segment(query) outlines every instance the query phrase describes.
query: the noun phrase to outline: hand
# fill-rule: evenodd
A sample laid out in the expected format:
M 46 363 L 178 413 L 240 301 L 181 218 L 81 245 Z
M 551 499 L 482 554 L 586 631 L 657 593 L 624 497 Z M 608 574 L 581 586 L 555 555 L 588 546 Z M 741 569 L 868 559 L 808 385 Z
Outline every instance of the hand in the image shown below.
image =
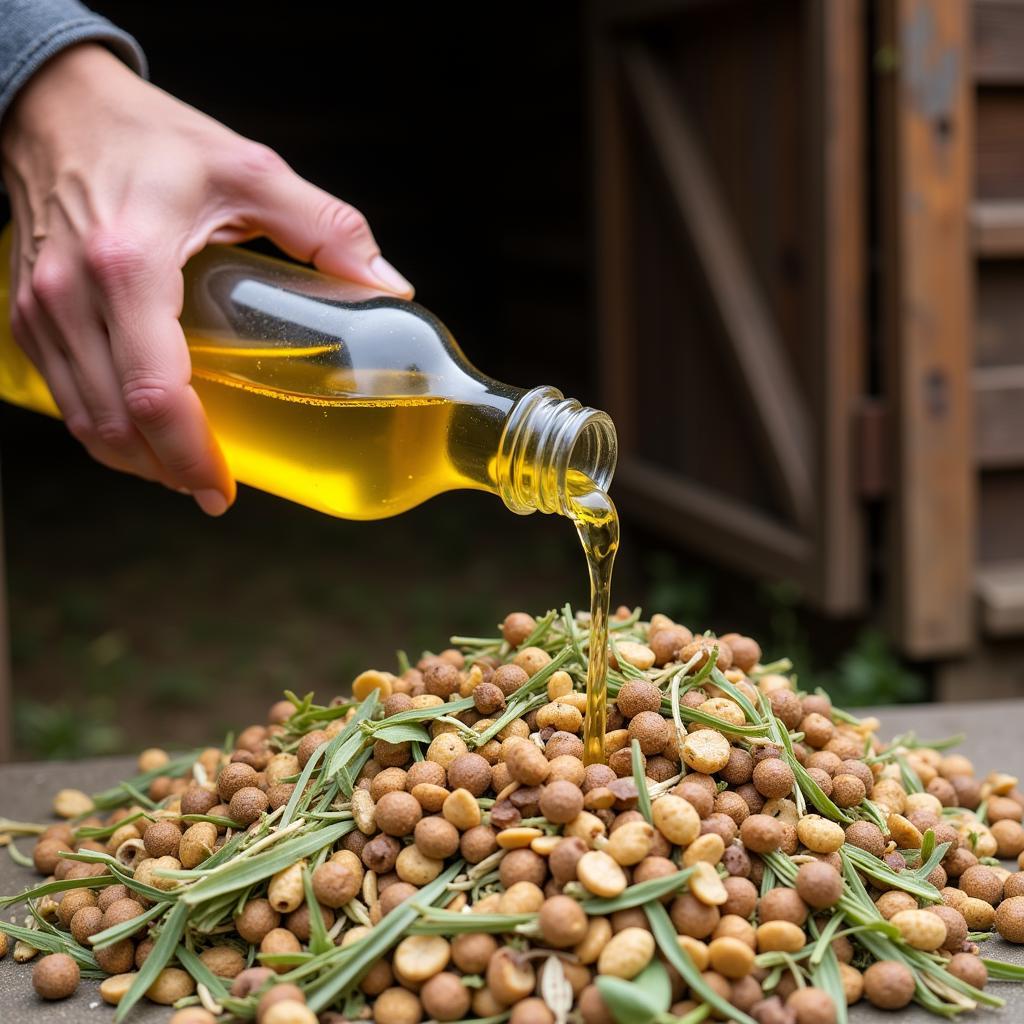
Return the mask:
M 297 176 L 273 150 L 244 138 L 141 79 L 101 46 L 83 43 L 53 58 L 25 87 L 4 119 L 0 145 L 3 178 L 11 198 L 14 223 L 11 320 L 14 336 L 45 379 L 71 433 L 101 462 L 191 493 L 204 512 L 219 515 L 234 501 L 235 485 L 190 382 L 190 355 L 178 320 L 183 299 L 182 265 L 208 243 L 231 243 L 266 234 L 287 253 L 326 272 L 411 297 L 412 287 L 382 256 L 364 217 L 358 211 Z

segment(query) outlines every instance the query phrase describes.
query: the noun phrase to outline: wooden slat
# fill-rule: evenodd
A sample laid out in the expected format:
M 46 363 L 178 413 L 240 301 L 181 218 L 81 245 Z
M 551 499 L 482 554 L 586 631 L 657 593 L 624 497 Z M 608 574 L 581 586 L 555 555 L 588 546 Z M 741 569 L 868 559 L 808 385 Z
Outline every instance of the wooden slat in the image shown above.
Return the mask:
M 916 657 L 936 657 L 966 650 L 972 639 L 973 546 L 975 515 L 971 433 L 972 415 L 970 382 L 972 311 L 967 215 L 971 195 L 972 99 L 968 72 L 969 5 L 938 0 L 884 0 L 879 9 L 880 44 L 900 54 L 898 65 L 883 78 L 880 97 L 880 211 L 882 266 L 881 316 L 886 358 L 885 388 L 892 408 L 896 486 L 892 504 L 887 565 L 894 629 L 906 653 Z
M 810 85 L 805 94 L 809 132 L 807 217 L 810 254 L 807 264 L 808 331 L 815 368 L 815 418 L 819 438 L 816 471 L 818 513 L 814 518 L 817 578 L 816 597 L 823 609 L 837 615 L 863 610 L 868 572 L 865 560 L 864 512 L 860 499 L 853 423 L 861 408 L 866 382 L 866 242 L 865 129 L 864 125 L 866 14 L 863 0 L 830 3 L 808 0 L 805 4 L 807 28 L 805 49 Z
M 979 261 L 976 266 L 976 314 L 974 336 L 974 352 L 976 365 L 980 367 L 1024 364 L 1024 260 L 999 259 Z
M 1024 100 L 1019 89 L 978 89 L 975 109 L 975 197 L 982 200 L 1016 200 L 1020 198 L 1024 179 Z
M 971 209 L 971 230 L 973 247 L 976 254 L 984 258 L 1024 258 L 1024 200 L 984 200 L 975 202 Z
M 635 457 L 625 456 L 617 472 L 615 482 L 616 501 L 630 519 L 656 529 L 660 535 L 683 544 L 744 573 L 765 577 L 790 579 L 805 587 L 813 582 L 809 569 L 810 545 L 806 538 L 746 505 Z
M 1024 366 L 976 368 L 973 375 L 975 398 L 975 455 L 980 468 L 1010 468 L 1024 466 Z
M 893 485 L 890 444 L 891 433 L 889 412 L 883 401 L 876 396 L 864 397 L 855 415 L 856 431 L 855 453 L 857 469 L 858 492 L 864 500 L 878 500 L 889 496 Z
M 1008 562 L 981 566 L 977 571 L 976 586 L 983 627 L 988 634 L 995 636 L 1018 636 L 1024 632 L 1024 562 Z
M 780 498 L 797 525 L 809 525 L 815 505 L 811 481 L 812 448 L 811 431 L 806 409 L 754 274 L 746 258 L 737 231 L 720 194 L 691 122 L 652 55 L 637 44 L 623 47 L 623 65 L 642 121 L 666 176 L 683 225 L 693 245 L 717 315 L 760 425 L 766 454 L 778 480 Z
M 1018 0 L 974 0 L 971 4 L 973 27 L 973 76 L 979 84 L 992 86 L 1013 85 L 1024 85 L 1024 5 Z

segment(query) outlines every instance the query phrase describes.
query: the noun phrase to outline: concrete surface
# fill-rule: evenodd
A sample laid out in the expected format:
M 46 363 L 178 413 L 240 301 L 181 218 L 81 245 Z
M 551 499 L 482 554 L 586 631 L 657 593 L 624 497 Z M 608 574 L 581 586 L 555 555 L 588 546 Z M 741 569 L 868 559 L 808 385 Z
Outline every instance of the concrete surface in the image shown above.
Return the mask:
M 892 736 L 913 728 L 922 739 L 934 739 L 960 732 L 969 734 L 959 749 L 973 759 L 980 774 L 996 769 L 1024 777 L 1024 701 L 977 704 L 911 706 L 878 710 L 885 736 Z M 0 815 L 17 820 L 47 820 L 41 811 L 49 807 L 54 793 L 66 785 L 92 792 L 106 788 L 132 773 L 132 762 L 127 759 L 99 759 L 75 763 L 57 762 L 0 766 Z M 112 1010 L 99 999 L 96 982 L 83 982 L 74 999 L 58 1003 L 42 1003 L 31 988 L 30 965 L 15 965 L 9 956 L 0 962 L 0 1024 L 77 1024 L 112 1021 Z M 966 1019 L 987 1019 L 1004 1024 L 1024 1023 L 1024 984 L 993 983 L 990 989 L 1008 1002 L 1001 1011 L 978 1011 Z M 0 893 L 8 895 L 39 881 L 33 870 L 18 867 L 0 849 Z M 1024 948 L 993 940 L 983 946 L 983 955 L 1024 965 Z M 130 1015 L 131 1024 L 165 1024 L 171 1015 L 165 1008 L 140 1003 Z M 896 1016 L 861 1005 L 851 1009 L 851 1024 L 869 1024 L 873 1021 L 893 1021 Z M 913 1007 L 899 1014 L 900 1024 L 919 1024 L 941 1020 Z M 16 918 L 14 909 L 0 912 L 0 922 Z M 20 840 L 19 847 L 27 853 L 31 848 L 31 840 Z

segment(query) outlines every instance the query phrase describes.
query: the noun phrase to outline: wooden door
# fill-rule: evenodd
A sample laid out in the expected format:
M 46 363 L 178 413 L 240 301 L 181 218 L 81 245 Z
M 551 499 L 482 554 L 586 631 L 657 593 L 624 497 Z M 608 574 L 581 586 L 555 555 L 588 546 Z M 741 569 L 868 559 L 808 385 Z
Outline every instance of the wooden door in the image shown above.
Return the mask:
M 865 523 L 858 444 L 867 379 L 866 318 L 865 42 L 869 18 L 861 0 L 825 3 L 814 0 L 722 0 L 715 2 L 599 0 L 589 5 L 597 226 L 597 308 L 604 369 L 604 403 L 618 426 L 623 451 L 615 491 L 627 515 L 725 563 L 757 574 L 795 579 L 822 608 L 843 615 L 865 607 Z

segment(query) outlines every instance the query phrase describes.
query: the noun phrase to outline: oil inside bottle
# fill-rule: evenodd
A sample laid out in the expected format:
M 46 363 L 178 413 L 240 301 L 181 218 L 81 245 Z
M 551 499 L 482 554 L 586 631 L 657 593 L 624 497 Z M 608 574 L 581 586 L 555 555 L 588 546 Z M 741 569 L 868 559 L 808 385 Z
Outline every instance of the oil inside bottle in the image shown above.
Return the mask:
M 218 372 L 202 360 L 194 360 L 193 382 L 235 476 L 264 489 L 335 516 L 356 520 L 372 520 L 400 514 L 447 490 L 481 486 L 460 452 L 453 449 L 450 437 L 471 427 L 474 407 L 437 395 L 429 375 L 408 371 L 327 369 L 311 357 L 281 360 L 285 378 L 270 388 L 240 372 L 241 355 L 235 351 L 231 372 Z M 251 357 L 254 364 L 267 357 L 262 353 Z M 260 378 L 267 380 L 265 367 L 259 367 Z

